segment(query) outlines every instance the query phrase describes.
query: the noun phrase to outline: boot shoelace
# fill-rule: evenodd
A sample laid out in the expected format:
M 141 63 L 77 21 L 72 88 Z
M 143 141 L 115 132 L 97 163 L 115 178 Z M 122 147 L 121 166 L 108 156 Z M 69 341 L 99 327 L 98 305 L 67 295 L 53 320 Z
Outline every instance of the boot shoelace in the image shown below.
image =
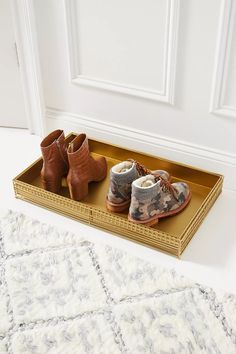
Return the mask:
M 163 191 L 165 192 L 169 191 L 168 192 L 172 194 L 174 198 L 178 201 L 177 192 L 176 188 L 175 188 L 169 180 L 167 180 L 160 175 L 158 174 L 152 173 L 152 174 L 154 177 L 156 182 L 159 181 L 160 181 L 160 185 Z
M 153 173 L 152 170 L 148 169 L 137 161 L 133 159 L 128 159 L 128 161 L 135 163 L 136 168 L 138 172 L 141 176 L 144 176 L 150 174 L 154 176 L 156 182 L 160 181 L 160 186 L 165 193 L 167 191 L 170 192 L 173 196 L 178 202 L 177 192 L 173 185 L 172 186 L 171 182 L 162 177 L 161 175 L 157 173 Z
M 133 159 L 129 159 L 126 161 L 129 161 L 135 164 L 137 170 L 139 174 L 139 175 L 144 176 L 150 174 L 152 174 L 152 171 L 151 170 L 146 168 L 145 166 L 141 164 L 137 161 Z

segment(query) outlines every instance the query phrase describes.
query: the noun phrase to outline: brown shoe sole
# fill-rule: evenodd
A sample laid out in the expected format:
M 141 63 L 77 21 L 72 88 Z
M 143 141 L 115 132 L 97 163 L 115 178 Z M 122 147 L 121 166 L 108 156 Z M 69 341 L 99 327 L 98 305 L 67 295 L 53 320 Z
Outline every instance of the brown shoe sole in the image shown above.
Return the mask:
M 106 207 L 108 211 L 115 213 L 119 213 L 124 211 L 128 209 L 130 205 L 130 200 L 128 200 L 124 202 L 118 204 L 110 202 L 106 197 Z
M 133 219 L 129 214 L 128 216 L 128 220 L 134 223 L 138 224 L 142 224 L 146 226 L 150 226 L 150 227 L 154 226 L 158 224 L 159 219 L 166 217 L 175 215 L 182 211 L 188 204 L 190 202 L 191 198 L 191 191 L 183 204 L 177 208 L 175 210 L 164 213 L 157 215 L 154 216 L 146 220 L 137 220 Z

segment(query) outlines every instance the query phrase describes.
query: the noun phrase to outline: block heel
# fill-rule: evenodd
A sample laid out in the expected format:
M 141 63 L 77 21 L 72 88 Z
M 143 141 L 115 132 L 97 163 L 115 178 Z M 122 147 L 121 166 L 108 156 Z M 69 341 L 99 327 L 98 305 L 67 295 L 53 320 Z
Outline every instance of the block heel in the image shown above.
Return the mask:
M 43 188 L 48 191 L 58 194 L 60 192 L 61 186 L 62 178 L 50 179 L 48 179 L 41 175 L 41 179 Z
M 71 184 L 70 182 L 66 182 L 68 183 L 69 192 L 70 194 L 70 198 L 74 200 L 79 201 L 83 199 L 87 196 L 88 192 L 88 182 L 86 181 L 84 182 L 78 182 L 75 184 Z

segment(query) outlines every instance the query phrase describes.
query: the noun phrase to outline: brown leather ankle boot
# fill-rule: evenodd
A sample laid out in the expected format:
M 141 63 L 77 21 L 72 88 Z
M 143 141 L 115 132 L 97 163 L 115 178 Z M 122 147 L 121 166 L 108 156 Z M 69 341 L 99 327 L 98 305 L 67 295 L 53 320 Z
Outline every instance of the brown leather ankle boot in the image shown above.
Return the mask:
M 54 193 L 59 193 L 61 186 L 61 181 L 63 176 L 67 174 L 69 168 L 66 147 L 64 132 L 61 130 L 55 130 L 43 139 L 40 145 L 42 153 L 43 161 L 43 166 L 41 172 L 41 178 L 44 189 Z
M 107 166 L 105 157 L 100 157 L 95 160 L 90 156 L 89 151 L 88 139 L 87 139 L 85 134 L 80 134 L 70 143 L 67 151 L 69 163 L 69 172 L 67 177 L 67 181 L 70 193 L 71 199 L 78 201 L 86 197 L 88 193 L 88 183 L 94 181 L 99 181 L 103 180 L 106 176 L 107 172 Z

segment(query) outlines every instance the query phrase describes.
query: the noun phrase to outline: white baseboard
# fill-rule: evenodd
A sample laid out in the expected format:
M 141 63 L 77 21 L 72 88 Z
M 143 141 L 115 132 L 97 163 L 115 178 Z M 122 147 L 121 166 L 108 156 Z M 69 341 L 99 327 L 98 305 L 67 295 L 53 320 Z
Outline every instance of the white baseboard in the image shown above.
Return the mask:
M 223 174 L 225 177 L 224 187 L 232 190 L 236 190 L 236 155 L 228 153 L 218 150 L 169 138 L 127 127 L 91 118 L 72 113 L 46 108 L 46 122 L 48 131 L 59 128 L 64 129 L 66 133 L 71 131 L 80 132 L 84 132 L 92 138 L 122 146 L 126 148 L 132 149 L 155 155 L 175 161 L 181 162 L 186 164 L 217 173 Z

